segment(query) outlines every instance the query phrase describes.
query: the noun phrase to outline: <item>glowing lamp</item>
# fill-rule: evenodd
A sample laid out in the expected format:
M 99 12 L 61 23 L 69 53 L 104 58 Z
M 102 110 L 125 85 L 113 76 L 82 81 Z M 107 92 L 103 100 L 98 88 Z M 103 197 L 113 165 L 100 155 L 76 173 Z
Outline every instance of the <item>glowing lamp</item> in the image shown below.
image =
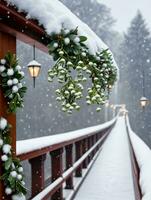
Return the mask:
M 146 97 L 141 97 L 140 100 L 140 104 L 142 108 L 144 108 L 148 105 L 149 101 Z

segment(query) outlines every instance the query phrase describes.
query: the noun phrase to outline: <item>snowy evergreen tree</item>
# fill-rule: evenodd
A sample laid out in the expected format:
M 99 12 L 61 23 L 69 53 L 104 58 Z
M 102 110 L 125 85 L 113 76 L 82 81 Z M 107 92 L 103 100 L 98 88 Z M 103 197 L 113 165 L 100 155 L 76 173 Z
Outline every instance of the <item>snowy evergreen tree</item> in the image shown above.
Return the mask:
M 151 39 L 149 30 L 142 15 L 140 11 L 138 11 L 136 16 L 132 21 L 130 26 L 127 32 L 124 36 L 124 40 L 121 49 L 120 61 L 121 71 L 121 81 L 120 85 L 122 89 L 121 90 L 121 95 L 122 101 L 126 101 L 128 108 L 130 111 L 130 115 L 132 122 L 134 130 L 144 138 L 145 138 L 146 142 L 148 141 L 148 133 L 150 129 L 149 124 L 147 120 L 149 113 L 149 106 L 146 111 L 147 112 L 142 112 L 139 103 L 139 99 L 143 96 L 151 97 L 151 92 L 150 95 L 148 89 L 149 85 L 150 73 L 149 73 L 151 65 L 150 61 L 151 59 Z M 146 133 L 146 137 L 142 136 Z M 144 89 L 143 87 L 144 84 Z

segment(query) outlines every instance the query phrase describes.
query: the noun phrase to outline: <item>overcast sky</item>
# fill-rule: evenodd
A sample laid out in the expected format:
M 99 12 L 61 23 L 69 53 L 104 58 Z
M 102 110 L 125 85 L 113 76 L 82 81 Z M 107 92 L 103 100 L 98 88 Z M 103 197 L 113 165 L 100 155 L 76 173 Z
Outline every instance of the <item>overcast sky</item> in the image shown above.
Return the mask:
M 138 9 L 141 11 L 148 24 L 148 25 L 151 30 L 151 0 L 97 0 L 100 1 L 100 2 L 105 4 L 112 9 L 112 14 L 117 21 L 116 25 L 116 29 L 117 29 L 120 31 L 125 31 L 129 25 L 130 22 L 133 17 L 135 16 Z

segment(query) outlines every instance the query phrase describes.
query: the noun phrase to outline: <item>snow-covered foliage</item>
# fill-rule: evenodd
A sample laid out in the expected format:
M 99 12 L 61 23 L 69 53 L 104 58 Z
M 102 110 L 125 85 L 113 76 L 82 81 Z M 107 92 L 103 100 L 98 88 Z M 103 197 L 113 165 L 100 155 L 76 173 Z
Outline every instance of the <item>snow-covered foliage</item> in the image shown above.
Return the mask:
M 147 145 L 133 132 L 130 126 L 129 120 L 127 116 L 127 120 L 130 136 L 130 137 L 134 150 L 139 167 L 140 171 L 140 179 L 139 181 L 141 189 L 142 195 L 143 195 L 142 200 L 150 200 L 151 198 L 151 171 L 150 173 L 151 165 L 151 151 Z

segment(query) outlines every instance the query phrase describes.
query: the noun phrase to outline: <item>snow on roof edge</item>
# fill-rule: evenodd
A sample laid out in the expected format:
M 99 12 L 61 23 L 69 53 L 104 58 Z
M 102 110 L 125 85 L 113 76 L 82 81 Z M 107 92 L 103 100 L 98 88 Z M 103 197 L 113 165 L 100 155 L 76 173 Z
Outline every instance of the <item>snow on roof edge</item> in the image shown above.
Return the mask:
M 63 26 L 68 29 L 74 29 L 78 26 L 79 35 L 83 35 L 87 37 L 88 39 L 85 43 L 89 50 L 90 55 L 91 54 L 95 54 L 103 49 L 108 49 L 108 46 L 92 31 L 88 25 L 83 22 L 76 16 L 63 4 L 57 0 L 49 1 L 51 0 L 36 0 L 36 4 L 34 0 L 5 0 L 9 3 L 16 6 L 17 7 L 19 12 L 24 11 L 27 13 L 27 19 L 30 18 L 37 19 L 39 22 L 39 24 L 42 24 L 49 35 L 53 33 L 54 32 L 59 33 L 61 30 Z M 118 70 L 118 67 L 113 57 L 113 61 L 116 66 Z M 110 51 L 112 55 L 113 55 L 111 51 Z

